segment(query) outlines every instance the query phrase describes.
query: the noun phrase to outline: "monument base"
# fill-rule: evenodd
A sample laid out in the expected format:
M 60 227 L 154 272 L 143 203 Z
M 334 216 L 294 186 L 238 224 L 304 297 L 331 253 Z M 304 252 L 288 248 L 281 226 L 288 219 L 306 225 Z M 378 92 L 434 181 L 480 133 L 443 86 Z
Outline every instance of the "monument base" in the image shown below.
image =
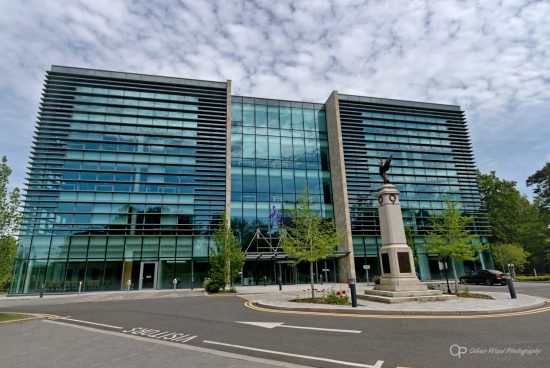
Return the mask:
M 377 190 L 382 246 L 379 251 L 380 255 L 381 271 L 380 284 L 376 286 L 374 290 L 367 290 L 361 298 L 373 301 L 388 303 L 400 303 L 410 301 L 432 301 L 456 299 L 453 295 L 442 295 L 442 291 L 428 290 L 426 286 L 420 282 L 415 271 L 414 257 L 411 248 L 407 245 L 399 198 L 399 192 L 394 185 L 387 183 Z
M 392 292 L 410 292 L 414 291 L 419 292 L 426 291 L 427 287 L 419 281 L 419 279 L 415 276 L 408 277 L 404 276 L 399 276 L 395 277 L 389 276 L 382 276 L 380 279 L 380 284 L 375 287 L 376 290 Z
M 365 290 L 365 295 L 359 295 L 358 297 L 365 300 L 392 304 L 416 301 L 417 302 L 442 301 L 455 300 L 457 299 L 456 295 L 442 294 L 443 292 L 439 290 L 408 291 L 399 292 L 378 290 Z
M 427 290 L 426 286 L 420 282 L 416 275 L 412 251 L 407 244 L 384 244 L 380 250 L 380 255 L 382 266 L 382 273 L 379 285 L 375 288 L 382 291 L 402 292 L 409 291 L 423 291 Z

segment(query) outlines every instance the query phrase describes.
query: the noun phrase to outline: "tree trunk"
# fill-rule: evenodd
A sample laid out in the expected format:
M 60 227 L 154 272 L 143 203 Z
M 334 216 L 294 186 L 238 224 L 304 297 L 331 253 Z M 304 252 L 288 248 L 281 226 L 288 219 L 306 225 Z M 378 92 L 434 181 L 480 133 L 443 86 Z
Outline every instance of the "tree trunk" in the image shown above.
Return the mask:
M 225 281 L 224 290 L 229 290 L 231 287 L 231 260 L 229 256 L 230 255 L 226 253 L 225 268 L 224 277 Z
M 312 299 L 316 298 L 315 297 L 314 285 L 314 281 L 313 262 L 310 262 L 310 275 L 311 287 L 311 291 Z
M 456 271 L 455 262 L 454 258 L 450 258 L 451 260 L 451 262 L 453 273 L 454 278 L 455 294 L 458 293 L 458 279 Z

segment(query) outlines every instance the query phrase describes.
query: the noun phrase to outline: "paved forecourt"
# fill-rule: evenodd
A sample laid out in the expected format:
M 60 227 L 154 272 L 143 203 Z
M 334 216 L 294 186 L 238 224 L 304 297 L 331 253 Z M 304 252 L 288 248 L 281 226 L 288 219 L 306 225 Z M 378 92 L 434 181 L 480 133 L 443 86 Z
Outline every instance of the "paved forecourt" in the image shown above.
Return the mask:
M 338 305 L 299 303 L 291 300 L 310 296 L 310 290 L 301 285 L 283 286 L 283 291 L 279 291 L 273 287 L 237 288 L 241 296 L 253 303 L 248 305 L 271 309 L 295 311 L 327 312 L 332 313 L 418 315 L 445 315 L 449 316 L 472 315 L 483 315 L 518 312 L 544 307 L 546 303 L 545 298 L 528 295 L 518 294 L 517 299 L 512 299 L 508 292 L 483 291 L 479 292 L 490 296 L 494 299 L 462 298 L 456 298 L 455 300 L 427 302 L 408 302 L 396 304 L 387 304 L 358 299 L 358 308 L 353 308 L 348 305 Z M 332 290 L 345 290 L 349 293 L 348 285 L 343 284 L 315 285 L 318 295 L 322 295 Z M 357 291 L 358 295 L 363 294 L 365 289 L 372 289 L 372 285 L 358 284 Z

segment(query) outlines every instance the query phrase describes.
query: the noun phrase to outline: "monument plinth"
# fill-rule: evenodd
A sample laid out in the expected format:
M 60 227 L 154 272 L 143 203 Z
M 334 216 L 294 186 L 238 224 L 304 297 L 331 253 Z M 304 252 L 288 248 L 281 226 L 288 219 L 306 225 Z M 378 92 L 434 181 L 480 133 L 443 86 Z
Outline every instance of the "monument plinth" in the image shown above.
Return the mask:
M 407 245 L 399 198 L 399 192 L 393 184 L 385 183 L 377 192 L 382 243 L 380 250 L 381 275 L 380 284 L 376 286 L 374 290 L 366 290 L 361 299 L 389 303 L 398 303 L 410 301 L 427 301 L 457 299 L 455 295 L 442 295 L 442 291 L 436 290 L 427 290 L 426 286 L 420 282 L 416 274 L 412 249 Z
M 399 198 L 399 191 L 391 184 L 384 184 L 378 191 L 379 216 L 381 232 L 382 245 L 379 251 L 381 263 L 382 273 L 378 290 L 387 291 L 424 291 L 428 289 L 421 283 L 416 275 L 413 255 L 411 248 L 407 245 L 402 216 Z

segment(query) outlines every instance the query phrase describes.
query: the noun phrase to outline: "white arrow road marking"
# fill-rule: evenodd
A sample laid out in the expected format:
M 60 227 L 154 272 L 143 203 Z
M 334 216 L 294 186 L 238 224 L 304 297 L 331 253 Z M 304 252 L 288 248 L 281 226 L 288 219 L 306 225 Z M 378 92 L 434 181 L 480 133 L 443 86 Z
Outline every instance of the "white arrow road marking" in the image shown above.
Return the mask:
M 123 329 L 123 327 L 121 327 L 105 324 L 98 323 L 80 320 L 68 318 L 69 317 L 60 317 L 62 318 L 57 318 L 57 320 L 63 320 L 76 322 L 93 325 L 102 326 L 115 329 Z
M 203 340 L 203 343 L 224 346 L 234 348 L 244 349 L 249 350 L 266 353 L 281 355 L 311 360 L 315 360 L 356 367 L 369 368 L 381 368 L 384 361 L 378 360 L 374 365 L 370 365 L 339 360 L 324 358 L 302 355 L 269 350 L 249 347 L 218 342 L 206 340 Z
M 322 328 L 312 327 L 300 326 L 284 325 L 284 322 L 254 322 L 234 321 L 237 323 L 246 324 L 265 328 L 272 329 L 276 327 L 280 327 L 298 329 L 316 330 L 323 331 L 335 332 L 350 333 L 360 333 L 363 331 L 357 330 L 352 330 L 334 329 Z

